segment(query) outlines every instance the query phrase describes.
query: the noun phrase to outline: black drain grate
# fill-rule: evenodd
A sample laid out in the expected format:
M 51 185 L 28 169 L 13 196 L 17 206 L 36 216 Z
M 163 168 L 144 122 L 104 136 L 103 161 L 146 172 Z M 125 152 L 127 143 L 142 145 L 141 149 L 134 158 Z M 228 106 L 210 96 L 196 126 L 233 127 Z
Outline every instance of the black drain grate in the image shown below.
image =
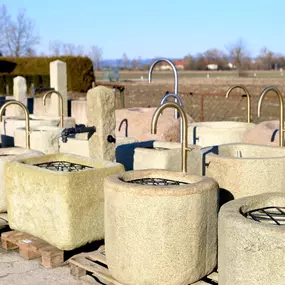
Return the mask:
M 84 165 L 63 161 L 52 161 L 54 162 L 49 162 L 45 163 L 35 164 L 35 166 L 36 166 L 54 171 L 71 172 L 75 172 L 83 170 L 92 168 L 92 167 Z
M 145 185 L 161 186 L 165 186 L 182 185 L 186 185 L 189 183 L 178 181 L 172 180 L 160 178 L 140 178 L 142 179 L 138 179 L 127 181 L 123 181 L 129 183 Z
M 257 222 L 275 225 L 281 226 L 285 226 L 285 207 L 279 207 L 271 206 L 273 207 L 268 207 L 257 209 L 252 210 L 245 213 L 241 212 L 245 217 L 253 220 Z

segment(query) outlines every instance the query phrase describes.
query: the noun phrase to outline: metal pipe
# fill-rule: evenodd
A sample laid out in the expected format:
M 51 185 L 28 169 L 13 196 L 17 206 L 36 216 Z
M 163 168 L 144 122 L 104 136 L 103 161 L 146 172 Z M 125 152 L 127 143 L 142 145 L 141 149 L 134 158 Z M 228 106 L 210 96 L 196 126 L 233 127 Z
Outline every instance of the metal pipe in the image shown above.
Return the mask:
M 239 88 L 243 90 L 245 93 L 247 97 L 248 107 L 248 123 L 252 122 L 251 121 L 251 96 L 249 92 L 248 91 L 245 86 L 241 85 L 235 85 L 231 87 L 230 87 L 228 91 L 226 93 L 225 97 L 228 98 L 229 94 L 235 89 Z
M 46 97 L 49 95 L 54 93 L 57 94 L 58 98 L 59 98 L 60 112 L 60 127 L 63 128 L 64 117 L 63 108 L 63 98 L 61 94 L 57 91 L 51 90 L 52 91 L 48 91 L 43 97 L 43 105 L 45 105 L 46 101 Z
M 181 97 L 177 94 L 169 93 L 167 93 L 162 99 L 160 102 L 160 105 L 165 104 L 163 103 L 167 102 L 167 99 L 171 97 L 175 99 L 176 99 L 176 101 L 181 108 L 183 108 L 183 105 Z M 182 120 L 180 117 L 180 143 L 182 143 L 183 137 L 182 138 L 183 126 Z
M 182 166 L 182 172 L 185 173 L 187 172 L 187 151 L 191 149 L 188 148 L 188 126 L 186 113 L 184 111 L 179 105 L 173 102 L 167 102 L 162 105 L 159 106 L 154 113 L 152 118 L 151 127 L 151 133 L 156 135 L 157 131 L 157 124 L 159 116 L 164 109 L 169 108 L 173 108 L 177 110 L 180 113 L 183 125 L 182 134 L 183 139 L 182 142 L 182 161 L 181 159 Z
M 177 70 L 174 64 L 169 60 L 165 58 L 161 58 L 161 59 L 156 60 L 150 67 L 148 75 L 148 82 L 150 83 L 152 80 L 152 73 L 154 68 L 157 64 L 161 62 L 165 62 L 169 64 L 171 67 L 173 71 L 174 79 L 174 93 L 177 94 L 178 94 L 178 77 Z M 178 119 L 178 112 L 179 111 L 175 110 L 175 119 Z M 177 103 L 177 100 L 175 100 L 175 103 Z
M 264 88 L 264 89 L 260 95 L 258 101 L 258 117 L 260 117 L 261 111 L 262 102 L 264 97 L 267 93 L 271 91 L 275 93 L 278 96 L 279 100 L 280 113 L 279 120 L 279 146 L 283 147 L 284 145 L 284 101 L 282 95 L 280 91 L 277 87 L 273 86 L 271 86 Z
M 26 149 L 30 149 L 30 125 L 29 112 L 26 106 L 20 102 L 18 101 L 11 101 L 6 103 L 1 107 L 0 112 L 0 122 L 2 122 L 2 119 L 4 111 L 9 105 L 17 105 L 21 107 L 24 111 L 25 115 L 25 119 L 26 123 L 25 122 L 26 128 Z
M 121 128 L 124 122 L 125 122 L 126 126 L 125 131 L 125 137 L 128 137 L 128 121 L 126 118 L 122 120 L 119 126 L 118 131 L 121 131 Z

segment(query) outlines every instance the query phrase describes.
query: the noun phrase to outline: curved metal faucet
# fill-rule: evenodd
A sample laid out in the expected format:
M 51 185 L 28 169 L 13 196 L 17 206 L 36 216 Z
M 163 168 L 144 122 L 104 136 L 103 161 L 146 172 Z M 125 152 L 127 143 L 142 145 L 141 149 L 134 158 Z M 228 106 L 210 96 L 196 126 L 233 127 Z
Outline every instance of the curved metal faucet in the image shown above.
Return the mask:
M 154 68 L 157 64 L 161 62 L 165 62 L 169 64 L 171 67 L 173 71 L 174 77 L 174 93 L 177 94 L 178 94 L 178 77 L 177 70 L 174 64 L 169 60 L 165 58 L 161 58 L 161 59 L 156 60 L 150 67 L 148 75 L 148 78 L 149 84 L 152 80 L 152 73 Z M 177 109 L 176 111 L 175 109 L 175 119 L 177 119 L 179 118 Z M 177 103 L 177 100 L 175 100 L 175 103 Z
M 183 107 L 183 105 L 181 97 L 177 94 L 169 93 L 167 93 L 162 99 L 160 102 L 160 105 L 165 104 L 163 103 L 167 102 L 167 99 L 171 97 L 175 99 L 175 103 L 177 103 L 182 109 Z M 181 117 L 180 119 L 180 143 L 182 143 L 183 138 L 182 134 L 183 130 L 183 125 Z
M 157 124 L 159 116 L 164 109 L 169 108 L 173 108 L 177 110 L 180 113 L 183 125 L 182 134 L 183 139 L 182 142 L 182 172 L 186 173 L 187 171 L 187 151 L 191 150 L 188 146 L 188 126 L 186 113 L 184 111 L 179 105 L 173 102 L 167 102 L 162 105 L 159 106 L 154 113 L 152 118 L 151 127 L 151 132 L 152 134 L 156 134 L 157 130 Z
M 45 105 L 46 101 L 46 97 L 49 95 L 54 93 L 57 94 L 57 95 L 59 99 L 60 111 L 60 127 L 63 128 L 64 117 L 63 110 L 63 98 L 61 94 L 57 91 L 51 90 L 52 91 L 48 91 L 43 97 L 43 105 Z
M 172 98 L 177 99 L 177 103 L 179 106 L 183 108 L 183 105 L 181 97 L 178 94 L 168 93 L 161 99 L 160 104 L 160 105 L 165 104 L 163 103 L 167 102 L 168 97 L 169 98 Z
M 241 85 L 235 85 L 231 87 L 230 87 L 228 91 L 226 93 L 225 97 L 228 98 L 229 94 L 235 89 L 239 88 L 243 90 L 245 93 L 247 97 L 248 105 L 248 123 L 252 122 L 251 121 L 251 96 L 249 92 L 248 91 L 245 86 Z
M 264 88 L 264 89 L 260 95 L 258 101 L 258 117 L 260 117 L 261 111 L 261 107 L 263 99 L 266 94 L 271 91 L 275 93 L 278 96 L 279 100 L 280 111 L 279 124 L 279 146 L 284 146 L 284 101 L 282 95 L 280 91 L 277 87 L 273 86 L 271 86 Z
M 120 131 L 123 124 L 125 121 L 126 126 L 125 131 L 125 137 L 128 137 L 128 121 L 126 118 L 122 120 L 119 126 L 118 131 Z
M 14 105 L 14 104 L 19 106 L 24 110 L 26 123 L 26 149 L 30 149 L 30 125 L 29 112 L 26 106 L 20 102 L 18 101 L 11 101 L 6 103 L 1 107 L 0 112 L 0 122 L 2 122 L 2 120 L 3 114 L 6 108 L 10 105 Z

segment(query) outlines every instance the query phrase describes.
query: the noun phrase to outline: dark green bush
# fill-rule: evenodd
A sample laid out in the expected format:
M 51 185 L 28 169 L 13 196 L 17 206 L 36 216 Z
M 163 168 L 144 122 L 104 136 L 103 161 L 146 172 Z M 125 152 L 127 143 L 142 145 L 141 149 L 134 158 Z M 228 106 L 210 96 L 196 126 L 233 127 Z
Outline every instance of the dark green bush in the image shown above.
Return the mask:
M 67 80 L 68 90 L 71 91 L 85 92 L 92 87 L 92 82 L 95 80 L 92 61 L 87 57 L 63 56 L 61 57 L 33 57 L 11 58 L 0 58 L 7 62 L 16 63 L 16 65 L 11 72 L 11 68 L 4 73 L 0 71 L 0 78 L 4 76 L 12 76 L 14 77 L 19 75 L 25 77 L 27 81 L 28 89 L 33 82 L 35 87 L 49 87 L 49 66 L 50 62 L 56 60 L 60 60 L 67 63 Z M 3 86 L 3 78 L 0 81 L 0 93 L 2 93 Z M 11 80 L 7 78 L 4 81 L 10 86 Z

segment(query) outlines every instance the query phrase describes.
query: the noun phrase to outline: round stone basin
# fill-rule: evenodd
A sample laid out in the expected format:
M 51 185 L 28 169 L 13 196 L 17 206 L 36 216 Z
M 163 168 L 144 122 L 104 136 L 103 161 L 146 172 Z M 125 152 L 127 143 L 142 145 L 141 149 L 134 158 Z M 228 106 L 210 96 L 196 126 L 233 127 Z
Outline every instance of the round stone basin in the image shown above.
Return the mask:
M 267 193 L 259 195 L 242 198 L 225 204 L 221 209 L 219 215 L 219 251 L 218 255 L 219 261 L 219 284 L 230 285 L 258 284 L 259 285 L 277 285 L 284 284 L 285 276 L 283 255 L 285 255 L 284 239 L 285 227 L 285 193 Z
M 27 158 L 31 157 L 40 156 L 42 155 L 42 153 L 34 150 L 29 150 L 25 148 L 13 147 L 9 148 L 0 148 L 0 212 L 6 212 L 7 210 L 6 195 L 6 182 L 5 167 L 6 163 L 19 158 Z
M 220 122 L 205 122 L 193 123 L 188 125 L 188 142 L 191 143 L 196 144 L 203 147 L 216 145 L 228 143 L 237 143 L 242 142 L 243 136 L 246 132 L 255 126 L 255 124 L 251 123 L 238 122 L 226 121 L 222 121 Z
M 212 271 L 216 265 L 217 219 L 217 185 L 214 180 L 204 177 L 166 170 L 139 170 L 126 172 L 120 175 L 110 176 L 105 180 L 104 188 L 105 196 L 105 240 L 107 264 L 111 274 L 114 278 L 123 284 L 136 285 L 154 284 L 159 285 L 171 285 L 192 284 Z
M 220 194 L 225 197 L 227 194 L 229 199 L 238 198 L 269 192 L 285 192 L 285 177 L 284 173 L 285 169 L 285 148 L 270 146 L 245 144 L 239 143 L 241 144 L 229 144 L 221 145 L 210 148 L 201 149 L 205 156 L 204 165 L 204 171 L 205 175 L 214 178 L 218 183 L 222 190 Z
M 59 153 L 59 140 L 61 136 L 61 133 L 62 129 L 58 127 L 50 126 L 41 126 L 37 127 L 31 128 L 30 136 L 31 148 L 32 149 L 42 152 L 45 154 Z M 14 138 L 15 144 L 16 146 L 25 147 L 26 143 L 26 131 L 24 127 L 22 128 L 17 128 L 14 133 Z

